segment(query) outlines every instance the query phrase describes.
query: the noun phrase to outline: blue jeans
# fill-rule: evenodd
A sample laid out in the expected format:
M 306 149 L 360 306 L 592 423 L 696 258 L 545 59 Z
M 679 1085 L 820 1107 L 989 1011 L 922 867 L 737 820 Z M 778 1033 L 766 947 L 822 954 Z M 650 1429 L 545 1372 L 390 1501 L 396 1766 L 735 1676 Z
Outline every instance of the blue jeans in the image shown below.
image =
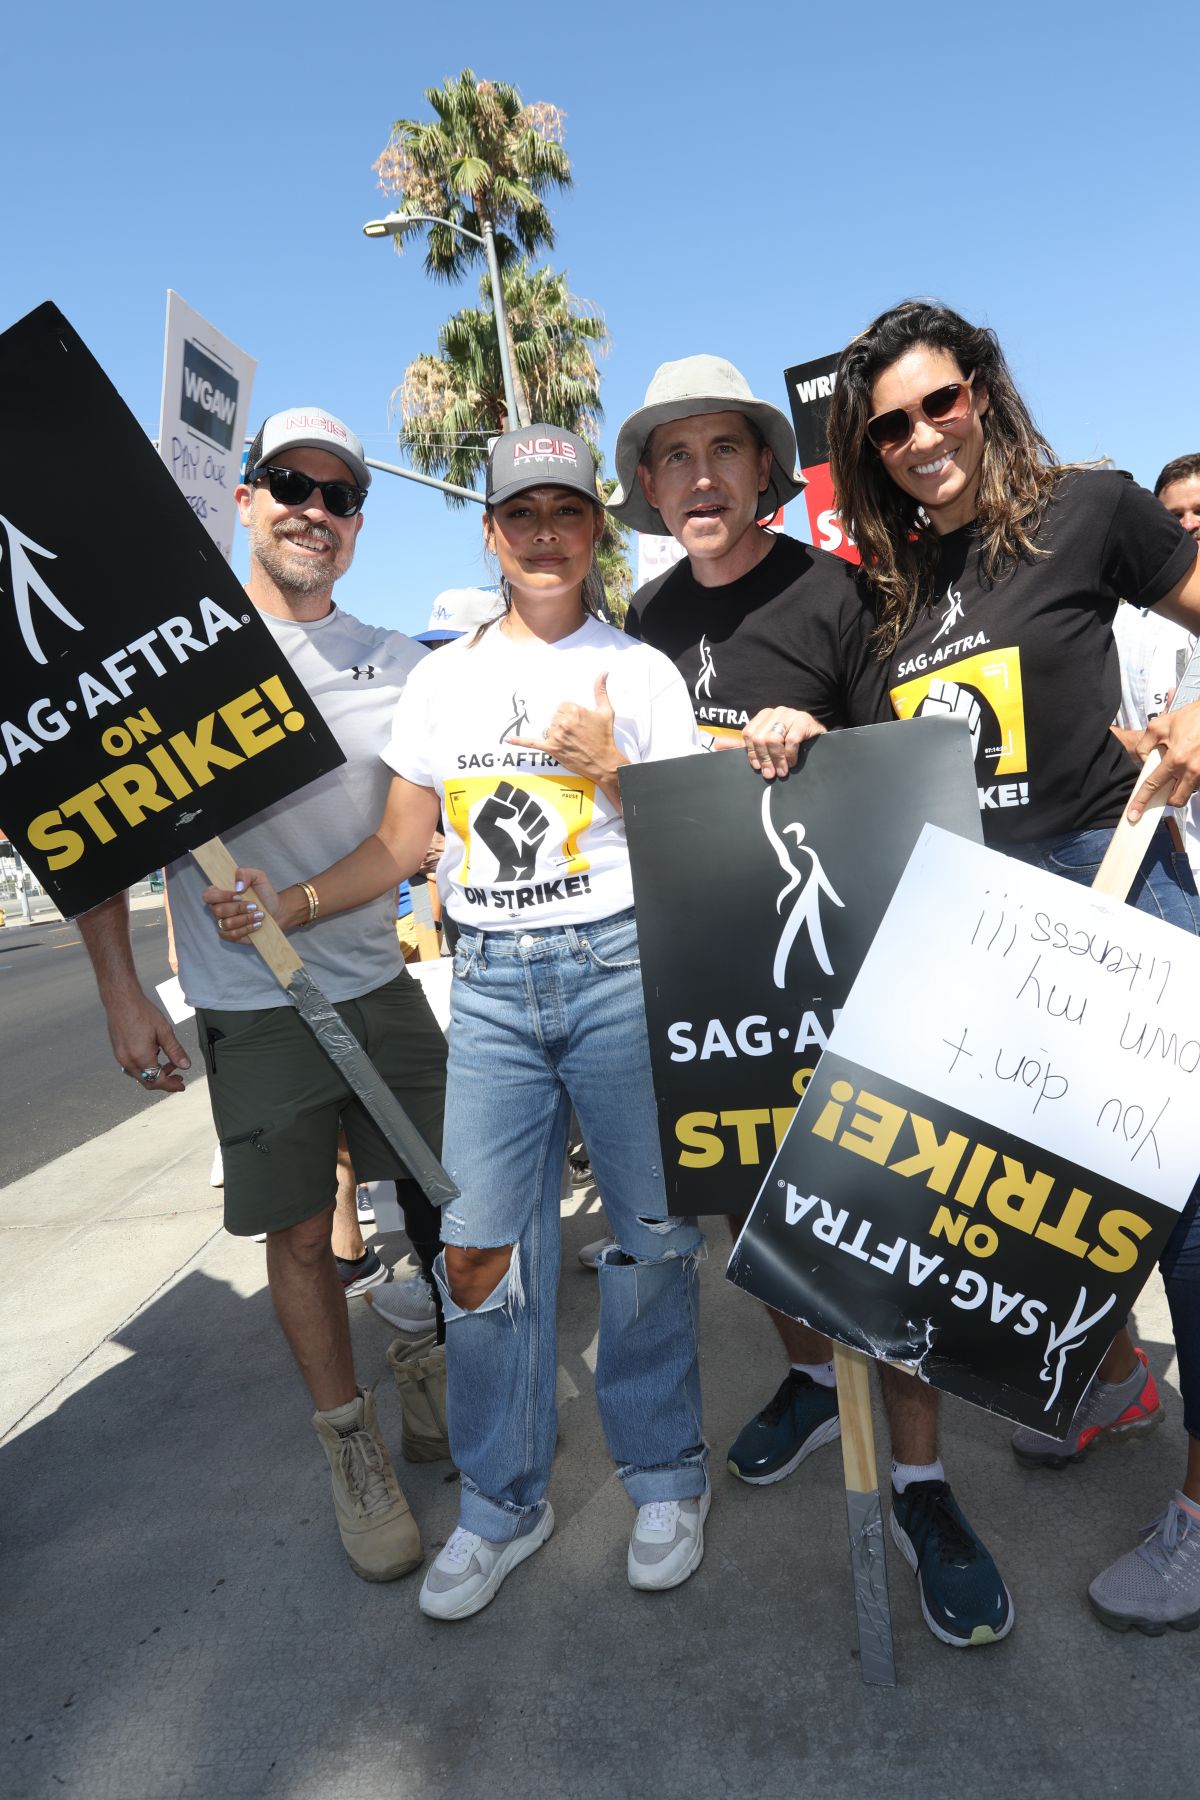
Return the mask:
M 1193 1189 L 1159 1258 L 1173 1324 L 1186 1431 L 1200 1440 L 1200 1180 Z M 1175 850 L 1165 824 L 1160 825 L 1128 897 L 1129 903 L 1192 934 L 1200 934 L 1200 896 L 1186 855 Z M 1112 836 L 1111 829 L 1099 829 L 1013 846 L 1008 853 L 1023 861 L 1085 885 L 1091 885 Z
M 443 1161 L 462 1194 L 442 1211 L 442 1244 L 478 1248 L 513 1247 L 508 1270 L 490 1295 L 473 1311 L 458 1306 L 449 1293 L 444 1253 L 435 1266 L 446 1315 L 449 1443 L 461 1477 L 460 1524 L 491 1541 L 505 1541 L 533 1527 L 548 1483 L 557 1439 L 556 1305 L 560 1255 L 560 1191 L 571 1109 L 574 1105 L 616 1244 L 599 1267 L 600 1325 L 594 1385 L 602 1426 L 622 1482 L 634 1503 L 698 1496 L 707 1485 L 698 1363 L 698 1252 L 704 1240 L 693 1219 L 669 1218 L 662 1172 L 634 919 L 631 911 L 575 928 L 461 932 L 455 954 Z

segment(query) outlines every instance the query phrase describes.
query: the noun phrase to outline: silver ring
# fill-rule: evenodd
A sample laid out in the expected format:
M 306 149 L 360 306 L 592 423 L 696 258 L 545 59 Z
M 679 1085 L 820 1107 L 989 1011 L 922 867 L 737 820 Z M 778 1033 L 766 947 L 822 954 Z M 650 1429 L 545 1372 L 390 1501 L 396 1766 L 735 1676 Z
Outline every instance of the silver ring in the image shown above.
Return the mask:
M 771 735 L 776 736 L 786 736 L 788 726 L 782 722 L 777 722 L 772 729 Z
M 143 1082 L 147 1083 L 156 1081 L 161 1070 L 156 1066 L 152 1068 L 143 1068 L 138 1071 L 137 1078 Z

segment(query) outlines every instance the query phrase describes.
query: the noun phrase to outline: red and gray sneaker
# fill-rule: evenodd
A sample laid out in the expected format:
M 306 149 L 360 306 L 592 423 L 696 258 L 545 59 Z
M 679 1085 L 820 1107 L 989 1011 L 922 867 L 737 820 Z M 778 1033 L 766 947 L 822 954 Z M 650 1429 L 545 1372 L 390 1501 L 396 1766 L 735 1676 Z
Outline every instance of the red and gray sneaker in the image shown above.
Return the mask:
M 348 1299 L 362 1294 L 367 1290 L 388 1281 L 389 1270 L 380 1260 L 373 1250 L 366 1248 L 357 1259 L 346 1259 L 334 1257 L 344 1293 Z
M 1069 1463 L 1080 1461 L 1094 1446 L 1107 1439 L 1135 1437 L 1153 1429 L 1164 1417 L 1158 1391 L 1144 1351 L 1139 1347 L 1134 1349 L 1138 1364 L 1124 1383 L 1103 1383 L 1095 1376 L 1086 1390 L 1067 1435 L 1058 1438 L 1040 1433 L 1026 1426 L 1018 1426 L 1011 1438 L 1012 1451 L 1023 1466 L 1061 1469 Z

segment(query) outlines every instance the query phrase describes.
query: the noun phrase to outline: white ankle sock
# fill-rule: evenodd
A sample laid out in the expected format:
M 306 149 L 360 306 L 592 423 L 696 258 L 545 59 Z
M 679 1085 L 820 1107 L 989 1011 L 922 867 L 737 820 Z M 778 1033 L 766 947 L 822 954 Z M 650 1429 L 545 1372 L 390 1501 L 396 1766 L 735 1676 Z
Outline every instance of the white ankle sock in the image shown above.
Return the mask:
M 910 1465 L 898 1463 L 893 1458 L 892 1467 L 892 1483 L 896 1492 L 903 1493 L 911 1482 L 944 1481 L 945 1477 L 943 1464 L 939 1459 L 927 1465 Z
M 354 1399 L 336 1408 L 321 1411 L 320 1416 L 342 1436 L 362 1428 L 364 1421 L 364 1410 L 361 1396 L 356 1394 Z
M 793 1362 L 790 1367 L 795 1371 L 808 1374 L 815 1384 L 830 1388 L 835 1387 L 835 1376 L 834 1365 L 832 1361 L 818 1363 L 801 1363 Z

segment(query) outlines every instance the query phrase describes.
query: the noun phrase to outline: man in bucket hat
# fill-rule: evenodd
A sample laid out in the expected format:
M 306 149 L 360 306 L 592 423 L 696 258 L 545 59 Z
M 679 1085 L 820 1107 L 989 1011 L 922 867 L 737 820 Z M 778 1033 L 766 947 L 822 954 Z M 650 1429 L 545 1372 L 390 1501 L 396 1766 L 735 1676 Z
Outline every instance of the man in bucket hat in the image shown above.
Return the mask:
M 701 733 L 713 748 L 742 749 L 767 780 L 786 776 L 801 741 L 823 729 L 874 723 L 891 717 L 881 673 L 866 641 L 874 619 L 863 603 L 851 565 L 760 524 L 803 489 L 793 430 L 781 410 L 754 397 L 743 375 L 724 358 L 699 354 L 658 368 L 641 407 L 620 428 L 615 457 L 619 486 L 609 501 L 610 512 L 639 531 L 676 537 L 687 558 L 643 586 L 630 603 L 625 629 L 670 656 L 688 683 Z M 791 1364 L 779 1390 L 743 1428 L 726 1454 L 730 1472 L 753 1485 L 771 1484 L 787 1477 L 811 1452 L 840 1435 L 829 1339 L 779 1313 L 770 1313 Z M 936 1611 L 943 1600 L 962 1624 L 951 1632 L 932 1627 L 946 1641 L 964 1645 L 1005 1635 L 1012 1622 L 1011 1604 L 990 1557 L 955 1508 L 953 1533 L 938 1512 L 930 1533 L 942 1532 L 932 1561 L 953 1571 L 945 1596 L 928 1595 Z M 893 1442 L 893 1485 L 948 1495 L 937 1450 L 937 1395 L 909 1377 L 881 1368 Z M 735 1236 L 745 1219 L 729 1217 Z

